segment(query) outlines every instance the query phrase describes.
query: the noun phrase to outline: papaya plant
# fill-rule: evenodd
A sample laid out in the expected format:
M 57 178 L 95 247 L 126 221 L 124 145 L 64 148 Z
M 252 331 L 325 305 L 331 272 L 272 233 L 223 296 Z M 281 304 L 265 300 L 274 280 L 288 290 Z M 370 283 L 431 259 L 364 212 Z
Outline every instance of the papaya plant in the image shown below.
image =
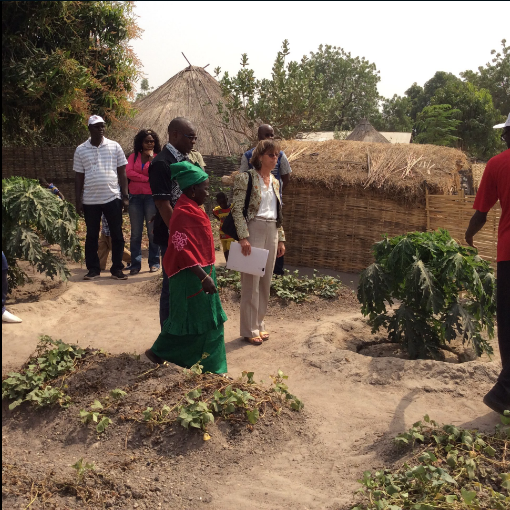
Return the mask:
M 361 273 L 357 296 L 361 304 L 363 315 L 367 316 L 374 333 L 382 327 L 387 330 L 390 341 L 400 343 L 407 351 L 411 359 L 441 358 L 440 349 L 457 337 L 472 345 L 478 356 L 485 352 L 492 355 L 492 348 L 482 333 L 486 332 L 489 339 L 494 337 L 494 318 L 496 311 L 496 286 L 494 273 L 489 263 L 481 259 L 473 248 L 466 248 L 459 245 L 445 229 L 432 232 L 414 232 L 391 238 L 386 237 L 374 245 L 373 252 L 376 260 Z M 394 303 L 399 307 L 393 310 Z
M 78 216 L 72 204 L 59 198 L 40 185 L 38 181 L 21 177 L 13 177 L 2 180 L 2 248 L 9 265 L 8 279 L 10 289 L 26 283 L 29 279 L 25 271 L 17 263 L 18 259 L 27 261 L 40 272 L 53 279 L 57 274 L 64 280 L 68 278 L 69 272 L 66 263 L 66 257 L 78 263 L 82 258 L 82 249 L 76 232 Z M 50 252 L 49 245 L 60 245 L 62 257 Z M 43 240 L 49 247 L 43 247 Z

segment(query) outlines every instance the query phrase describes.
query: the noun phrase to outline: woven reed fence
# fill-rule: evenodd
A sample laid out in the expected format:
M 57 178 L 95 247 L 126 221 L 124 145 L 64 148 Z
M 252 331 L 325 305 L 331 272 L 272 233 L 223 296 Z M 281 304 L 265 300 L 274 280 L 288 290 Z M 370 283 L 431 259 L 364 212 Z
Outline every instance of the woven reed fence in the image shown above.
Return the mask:
M 360 272 L 373 262 L 371 250 L 374 243 L 382 239 L 383 233 L 393 236 L 412 231 L 425 231 L 427 223 L 425 205 L 418 204 L 408 205 L 386 198 L 376 191 L 355 187 L 345 187 L 340 190 L 329 190 L 322 187 L 311 186 L 294 181 L 284 196 L 284 227 L 287 239 L 285 260 L 287 264 L 317 268 L 329 268 L 344 272 Z
M 42 177 L 56 185 L 64 195 L 67 200 L 75 204 L 75 173 L 73 169 L 73 160 L 76 147 L 35 148 L 31 147 L 13 148 L 5 146 L 2 150 L 2 178 L 7 178 L 13 176 L 20 176 L 35 179 Z M 237 170 L 239 166 L 239 161 L 231 158 L 204 155 L 203 158 L 208 172 L 219 179 L 225 174 Z M 209 208 L 215 205 L 211 202 L 216 199 L 211 196 Z
M 465 195 L 462 189 L 458 195 L 426 195 L 427 230 L 431 231 L 441 228 L 448 230 L 453 238 L 457 240 L 460 244 L 466 245 L 464 235 L 470 220 L 474 212 L 473 205 L 475 199 L 475 195 Z M 499 222 L 501 215 L 501 209 L 499 201 L 489 212 L 487 216 L 487 222 L 475 237 L 475 244 L 481 257 L 491 263 L 496 269 L 497 253 L 497 235 Z

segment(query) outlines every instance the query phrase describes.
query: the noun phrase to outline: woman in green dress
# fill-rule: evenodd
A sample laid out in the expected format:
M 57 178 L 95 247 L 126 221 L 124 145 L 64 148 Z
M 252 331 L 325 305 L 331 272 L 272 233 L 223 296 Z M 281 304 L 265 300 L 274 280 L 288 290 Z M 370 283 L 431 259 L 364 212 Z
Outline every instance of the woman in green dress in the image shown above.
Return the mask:
M 154 363 L 162 364 L 165 360 L 187 368 L 201 360 L 204 353 L 209 355 L 201 361 L 204 371 L 221 374 L 227 373 L 227 367 L 223 324 L 227 319 L 221 304 L 216 286 L 215 259 L 215 249 L 210 219 L 200 207 L 209 195 L 209 186 L 208 175 L 199 167 L 187 161 L 171 164 L 172 179 L 176 180 L 183 193 L 176 203 L 169 225 L 169 243 L 163 262 L 165 270 L 169 277 L 170 305 L 170 314 L 153 346 L 144 353 Z

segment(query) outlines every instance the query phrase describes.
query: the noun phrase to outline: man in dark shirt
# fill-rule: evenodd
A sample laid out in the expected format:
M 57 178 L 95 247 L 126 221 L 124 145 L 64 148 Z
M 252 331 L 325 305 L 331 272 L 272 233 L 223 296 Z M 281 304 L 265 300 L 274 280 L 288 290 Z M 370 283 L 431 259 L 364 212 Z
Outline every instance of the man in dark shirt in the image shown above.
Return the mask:
M 168 127 L 168 133 L 169 141 L 158 155 L 152 161 L 149 168 L 149 182 L 157 211 L 154 221 L 154 242 L 160 246 L 162 261 L 168 246 L 168 233 L 169 223 L 175 204 L 182 193 L 176 181 L 171 179 L 170 165 L 179 161 L 188 160 L 187 156 L 193 148 L 197 138 L 195 129 L 189 120 L 183 117 L 177 117 L 171 121 Z M 169 314 L 169 287 L 168 278 L 163 267 L 163 280 L 160 301 L 160 319 L 161 329 Z

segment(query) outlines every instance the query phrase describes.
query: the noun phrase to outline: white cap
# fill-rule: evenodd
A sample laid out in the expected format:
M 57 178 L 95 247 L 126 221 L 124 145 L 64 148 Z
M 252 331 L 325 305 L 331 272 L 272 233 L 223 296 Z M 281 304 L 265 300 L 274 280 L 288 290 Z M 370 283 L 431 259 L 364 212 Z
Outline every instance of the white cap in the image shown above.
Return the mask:
M 495 129 L 507 127 L 510 127 L 510 114 L 509 114 L 507 119 L 505 123 L 498 124 L 492 127 Z
M 88 120 L 88 124 L 89 126 L 94 124 L 101 123 L 105 123 L 104 119 L 100 116 L 96 115 L 91 115 Z

